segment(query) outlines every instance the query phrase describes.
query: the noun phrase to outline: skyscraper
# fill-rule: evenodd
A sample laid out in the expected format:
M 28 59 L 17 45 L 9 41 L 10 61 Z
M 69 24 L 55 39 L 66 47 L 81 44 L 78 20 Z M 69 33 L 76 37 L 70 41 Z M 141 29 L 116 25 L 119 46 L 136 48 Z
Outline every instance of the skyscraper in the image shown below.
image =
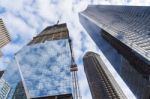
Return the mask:
M 60 24 L 58 25 L 50 26 L 44 29 L 40 34 L 33 38 L 33 39 L 28 45 L 23 48 L 16 54 L 16 58 L 20 72 L 27 97 L 27 98 L 36 99 L 72 99 L 72 81 L 70 68 L 72 64 L 72 56 L 71 49 L 69 41 L 70 41 L 69 37 L 69 33 L 66 24 Z
M 137 98 L 137 99 L 141 99 L 146 96 L 144 96 L 147 89 L 149 85 L 150 63 L 150 35 L 149 26 L 150 22 L 148 21 L 149 19 L 149 11 L 150 13 L 149 7 L 139 6 L 117 6 L 111 5 L 113 6 L 107 5 L 89 5 L 87 9 L 79 14 L 80 20 L 81 23 L 95 42 L 99 48 L 105 56 L 114 67 L 116 70 L 121 76 L 126 83 L 133 92 Z
M 0 21 L 0 48 L 1 48 L 5 45 L 10 42 L 10 38 L 7 30 L 1 18 Z M 0 54 L 1 56 L 1 51 Z
M 83 60 L 84 66 L 84 70 L 86 74 L 87 78 L 89 84 L 93 99 L 127 99 L 131 98 L 129 99 L 134 99 L 134 96 L 125 94 L 118 84 L 109 70 L 105 63 L 100 57 L 99 55 L 93 52 L 87 52 L 84 56 Z M 117 75 L 116 76 L 117 78 Z

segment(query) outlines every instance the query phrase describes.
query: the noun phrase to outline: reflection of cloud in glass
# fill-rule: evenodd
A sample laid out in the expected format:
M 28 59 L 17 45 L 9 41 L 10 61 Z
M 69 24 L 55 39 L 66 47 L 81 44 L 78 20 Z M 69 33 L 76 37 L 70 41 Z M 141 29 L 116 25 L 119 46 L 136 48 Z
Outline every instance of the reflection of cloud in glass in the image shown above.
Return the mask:
M 50 96 L 62 94 L 71 94 L 71 77 L 70 70 L 71 58 L 70 49 L 68 41 L 68 39 L 66 39 L 62 40 L 48 41 L 46 42 L 24 47 L 17 55 L 17 57 L 20 67 L 24 80 L 25 83 L 31 97 L 44 96 Z
M 12 99 L 12 97 L 15 91 L 16 85 L 17 87 L 18 81 L 19 83 L 21 79 L 20 76 L 17 66 L 16 62 L 14 61 L 16 60 L 14 60 L 10 62 L 10 65 L 9 63 L 5 71 L 3 77 L 2 75 L 3 80 L 4 78 L 6 82 L 8 82 L 11 88 L 11 89 L 8 95 L 7 99 Z

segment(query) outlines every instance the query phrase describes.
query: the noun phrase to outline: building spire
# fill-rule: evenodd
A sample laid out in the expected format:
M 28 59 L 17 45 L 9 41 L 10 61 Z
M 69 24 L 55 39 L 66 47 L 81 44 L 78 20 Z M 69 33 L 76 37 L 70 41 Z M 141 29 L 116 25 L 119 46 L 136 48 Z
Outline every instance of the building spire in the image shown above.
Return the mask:
M 56 25 L 60 24 L 59 23 L 59 20 L 58 20 Z

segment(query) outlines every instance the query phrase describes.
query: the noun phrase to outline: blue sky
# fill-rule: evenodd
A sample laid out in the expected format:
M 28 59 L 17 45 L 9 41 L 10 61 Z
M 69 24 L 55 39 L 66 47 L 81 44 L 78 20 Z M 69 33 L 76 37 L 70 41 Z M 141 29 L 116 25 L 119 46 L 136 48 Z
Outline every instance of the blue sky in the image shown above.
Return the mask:
M 78 12 L 82 11 L 86 8 L 88 4 L 109 4 L 130 5 L 150 5 L 150 1 L 148 0 L 12 0 L 0 0 L 0 16 L 4 21 L 9 32 L 12 40 L 8 45 L 1 49 L 4 55 L 5 56 L 0 59 L 0 68 L 5 70 L 6 66 L 6 62 L 9 62 L 15 53 L 28 43 L 29 41 L 47 26 L 51 25 L 56 24 L 58 20 L 62 23 L 67 23 L 67 25 L 69 29 L 70 35 L 73 40 L 73 46 L 75 57 L 79 67 L 79 79 L 80 87 L 83 99 L 91 99 L 91 96 L 89 91 L 87 82 L 85 77 L 84 70 L 82 64 L 82 58 L 86 51 L 90 51 L 99 52 L 98 48 L 96 46 L 79 22 Z

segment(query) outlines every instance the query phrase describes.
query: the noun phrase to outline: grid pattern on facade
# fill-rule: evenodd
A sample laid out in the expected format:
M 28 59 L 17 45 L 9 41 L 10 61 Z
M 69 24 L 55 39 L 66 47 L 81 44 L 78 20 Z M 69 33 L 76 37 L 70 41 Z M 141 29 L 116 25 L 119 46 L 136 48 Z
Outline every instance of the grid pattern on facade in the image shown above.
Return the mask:
M 90 6 L 82 13 L 89 16 L 93 18 L 99 22 L 100 27 L 109 33 L 114 37 L 121 41 L 123 43 L 124 43 L 142 55 L 146 58 L 150 60 L 150 27 L 149 29 L 150 22 L 148 21 L 150 16 L 149 14 L 150 12 L 150 7 L 146 7 L 130 6 L 106 6 L 100 5 L 102 6 L 94 6 L 96 7 L 92 9 L 93 6 Z
M 93 98 L 94 99 L 101 99 L 99 98 L 106 99 L 126 99 L 126 97 L 122 91 L 122 90 L 114 79 L 110 72 L 109 71 L 100 59 L 100 56 L 92 52 L 88 52 L 84 57 L 83 62 L 84 60 L 84 64 L 85 72 L 87 76 L 87 77 L 90 87 Z
M 132 51 L 132 49 L 127 46 L 126 45 L 121 43 L 118 39 L 115 38 L 105 31 L 102 31 L 101 36 L 102 34 L 102 37 L 110 43 L 113 47 L 117 49 L 118 52 L 122 54 L 122 56 L 123 56 L 128 60 L 132 67 L 133 67 L 140 73 L 144 75 L 148 75 L 150 72 L 150 68 L 149 61 L 145 60 L 145 58 L 139 57 L 136 52 Z M 147 77 L 148 79 L 148 76 Z
M 122 57 L 122 62 L 123 64 L 121 69 L 121 73 L 120 75 L 124 81 L 125 81 L 129 88 L 130 88 L 137 98 L 138 99 L 147 99 L 149 98 L 144 98 L 142 97 L 149 96 L 150 96 L 149 89 L 150 91 L 149 82 L 149 81 L 144 78 L 143 77 L 143 76 L 136 71 L 129 63 L 130 62 L 126 61 L 128 60 Z
M 4 79 L 0 79 L 0 99 L 6 99 L 8 94 L 10 90 L 10 86 L 9 85 Z
M 10 42 L 10 38 L 7 30 L 1 18 L 0 21 L 0 48 L 4 46 L 5 45 Z

